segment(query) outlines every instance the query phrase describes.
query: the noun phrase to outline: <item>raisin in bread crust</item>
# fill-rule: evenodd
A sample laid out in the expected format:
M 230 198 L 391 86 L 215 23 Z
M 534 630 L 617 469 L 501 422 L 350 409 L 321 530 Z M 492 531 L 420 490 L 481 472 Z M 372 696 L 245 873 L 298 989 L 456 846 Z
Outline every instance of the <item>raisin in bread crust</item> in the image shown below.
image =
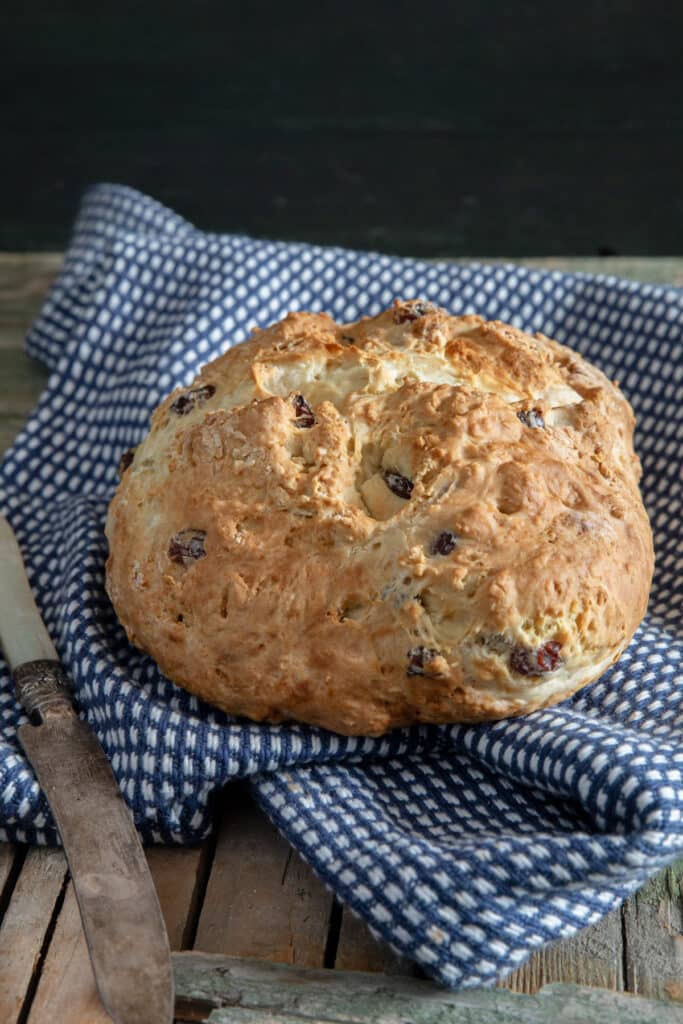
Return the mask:
M 205 366 L 191 387 L 173 392 L 155 411 L 150 432 L 127 466 L 108 513 L 107 590 L 131 641 L 153 656 L 169 679 L 230 713 L 273 722 L 295 719 L 349 734 L 373 734 L 417 722 L 472 722 L 518 715 L 564 698 L 602 673 L 620 655 L 644 615 L 653 568 L 652 536 L 638 489 L 640 466 L 632 447 L 634 416 L 617 386 L 573 351 L 547 338 L 473 316 L 453 317 L 427 303 L 410 301 L 355 324 L 337 325 L 326 315 L 295 313 Z

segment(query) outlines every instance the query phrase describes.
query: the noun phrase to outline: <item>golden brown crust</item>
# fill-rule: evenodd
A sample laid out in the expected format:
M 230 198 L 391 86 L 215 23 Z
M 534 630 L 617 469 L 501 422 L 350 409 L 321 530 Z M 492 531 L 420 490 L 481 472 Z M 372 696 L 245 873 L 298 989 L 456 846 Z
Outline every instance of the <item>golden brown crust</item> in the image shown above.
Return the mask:
M 136 453 L 109 508 L 107 589 L 130 639 L 153 656 L 170 679 L 226 711 L 260 720 L 296 719 L 350 734 L 373 734 L 415 722 L 480 721 L 525 713 L 563 698 L 601 673 L 624 649 L 645 612 L 653 565 L 651 532 L 638 489 L 640 466 L 632 447 L 633 413 L 618 388 L 576 353 L 546 338 L 473 316 L 455 317 L 415 300 L 354 324 L 337 326 L 327 315 L 294 313 L 205 367 L 191 387 L 173 392 L 154 413 L 151 431 Z

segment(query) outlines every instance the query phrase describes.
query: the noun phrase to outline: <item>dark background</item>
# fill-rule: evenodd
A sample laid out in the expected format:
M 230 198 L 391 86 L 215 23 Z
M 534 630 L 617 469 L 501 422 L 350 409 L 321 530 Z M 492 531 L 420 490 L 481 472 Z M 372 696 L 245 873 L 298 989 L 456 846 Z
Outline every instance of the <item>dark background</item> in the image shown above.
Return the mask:
M 83 3 L 36 0 L 21 4 L 4 2 L 0 13 L 0 249 L 62 249 L 80 192 L 90 182 L 113 179 L 144 189 L 205 228 L 433 256 L 626 255 L 680 255 L 683 221 L 683 4 L 621 0 L 571 3 L 470 0 L 459 3 L 232 3 L 196 2 Z

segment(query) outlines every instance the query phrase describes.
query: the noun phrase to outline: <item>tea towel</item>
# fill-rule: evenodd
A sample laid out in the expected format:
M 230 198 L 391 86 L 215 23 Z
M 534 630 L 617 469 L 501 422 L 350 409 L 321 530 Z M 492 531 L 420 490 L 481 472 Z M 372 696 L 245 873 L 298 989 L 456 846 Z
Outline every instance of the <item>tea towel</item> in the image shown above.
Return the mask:
M 683 345 L 683 299 L 681 291 L 601 277 L 524 269 L 516 266 L 437 263 L 231 235 L 206 234 L 150 198 L 123 186 L 104 184 L 85 193 L 61 273 L 27 339 L 27 351 L 51 367 L 51 376 L 37 407 L 0 468 L 0 505 L 17 531 L 40 608 L 75 687 L 79 707 L 98 734 L 146 842 L 195 843 L 211 828 L 211 796 L 232 777 L 248 777 L 261 806 L 339 898 L 430 975 L 453 988 L 489 984 L 518 966 L 542 943 L 569 935 L 603 915 L 655 871 L 683 851 Z M 173 386 L 189 383 L 201 364 L 293 309 L 324 310 L 342 322 L 377 313 L 398 297 L 425 297 L 456 313 L 476 312 L 549 335 L 575 348 L 619 381 L 639 417 L 635 444 L 644 464 L 643 491 L 655 534 L 656 574 L 648 616 L 616 667 L 562 705 L 520 719 L 481 726 L 414 727 L 376 739 L 350 738 L 299 725 L 266 726 L 232 719 L 179 690 L 126 641 L 104 591 L 104 520 L 121 452 L 142 440 L 155 405 Z M 57 839 L 50 813 L 15 737 L 22 719 L 5 664 L 0 662 L 0 837 L 43 844 Z

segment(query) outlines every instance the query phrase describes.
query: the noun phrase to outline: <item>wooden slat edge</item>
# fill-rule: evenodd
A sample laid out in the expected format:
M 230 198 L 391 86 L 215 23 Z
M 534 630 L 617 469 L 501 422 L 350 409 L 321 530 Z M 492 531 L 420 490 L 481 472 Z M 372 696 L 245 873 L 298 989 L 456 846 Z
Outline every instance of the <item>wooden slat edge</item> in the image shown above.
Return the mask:
M 365 973 L 300 968 L 246 959 L 182 952 L 173 956 L 177 996 L 187 1011 L 193 1000 L 200 1001 L 203 1013 L 214 1006 L 207 1019 L 213 1023 L 248 1020 L 287 1024 L 298 1018 L 326 1022 L 373 1022 L 377 1024 L 413 1019 L 424 1024 L 443 1022 L 449 1013 L 462 1024 L 474 1024 L 494 1021 L 545 1024 L 558 1020 L 584 1020 L 599 1024 L 681 1024 L 681 1009 L 660 1001 L 643 999 L 606 990 L 574 985 L 550 985 L 531 997 L 499 989 L 451 992 L 427 981 Z
M 35 847 L 29 850 L 13 891 L 10 902 L 0 927 L 0 1021 L 4 1024 L 11 1024 L 24 1019 L 24 1010 L 30 1003 L 38 981 L 44 958 L 48 951 L 53 930 L 60 911 L 67 871 L 65 858 L 60 848 Z
M 95 984 L 73 886 L 69 883 L 40 979 L 30 1010 L 27 1024 L 52 1024 L 56 1021 L 67 1021 L 71 1024 L 110 1024 L 110 1018 L 102 1006 Z M 146 854 L 163 913 L 171 948 L 180 946 L 186 928 L 194 893 L 196 877 L 202 849 L 153 847 L 147 850 Z
M 0 843 L 0 925 L 9 904 L 12 892 L 17 879 L 25 856 L 26 848 L 8 843 Z
M 388 975 L 415 976 L 417 969 L 415 964 L 392 949 L 388 943 L 375 938 L 366 923 L 354 914 L 345 906 L 342 910 L 341 926 L 334 963 L 334 967 L 339 970 L 381 973 Z
M 217 954 L 246 956 L 321 968 L 324 962 L 333 897 L 314 874 L 312 870 L 285 841 L 252 798 L 247 783 L 233 783 L 225 787 L 217 844 L 194 942 L 195 949 Z
M 624 944 L 626 968 L 626 987 L 638 995 L 657 998 L 667 998 L 683 1003 L 683 859 L 679 859 L 652 879 L 626 902 L 622 909 L 624 929 Z M 683 1021 L 683 1008 L 680 1012 Z
M 0 253 L 0 326 L 14 326 L 25 330 L 33 319 L 40 308 L 48 291 L 59 271 L 63 260 L 63 253 Z
M 566 939 L 545 946 L 533 953 L 529 960 L 502 981 L 500 986 L 516 992 L 531 994 L 551 983 L 570 983 L 579 978 L 582 984 L 621 992 L 625 987 L 622 924 L 620 909 L 616 909 L 595 924 Z

